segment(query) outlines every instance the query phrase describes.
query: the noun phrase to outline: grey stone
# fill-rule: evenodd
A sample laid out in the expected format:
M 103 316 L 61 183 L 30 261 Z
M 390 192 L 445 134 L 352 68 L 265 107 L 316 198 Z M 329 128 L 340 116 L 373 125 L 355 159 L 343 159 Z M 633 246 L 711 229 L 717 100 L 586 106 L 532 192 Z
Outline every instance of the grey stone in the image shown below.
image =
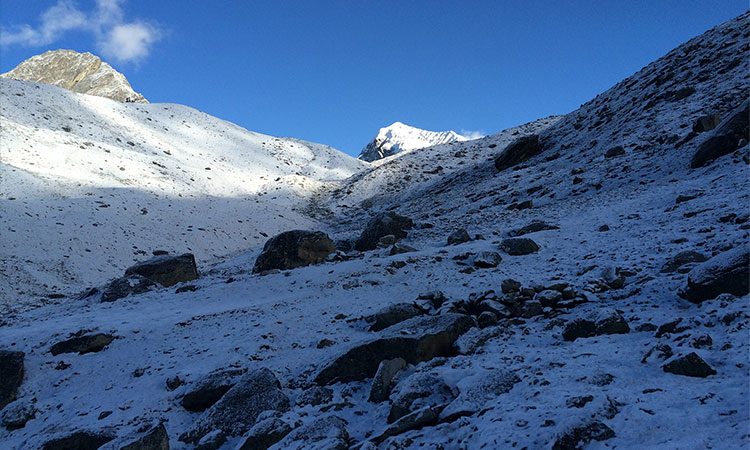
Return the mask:
M 302 406 L 306 405 L 315 406 L 332 402 L 333 392 L 330 388 L 315 386 L 311 386 L 304 391 L 296 400 L 296 404 Z
M 422 314 L 422 311 L 413 304 L 404 302 L 392 304 L 385 307 L 374 314 L 374 324 L 369 328 L 373 331 L 379 331 L 391 326 Z
M 100 450 L 169 450 L 169 437 L 166 428 L 162 422 L 157 425 L 153 425 L 123 438 L 118 438 L 109 442 L 98 449 Z
M 18 400 L 9 404 L 2 409 L 1 421 L 7 430 L 13 430 L 23 428 L 27 422 L 35 417 L 36 413 L 36 408 L 32 405 L 30 401 Z
M 709 259 L 708 257 L 696 251 L 684 251 L 675 255 L 665 262 L 660 271 L 662 273 L 673 273 L 686 264 L 704 262 Z
M 563 300 L 563 294 L 557 290 L 547 289 L 536 294 L 535 299 L 539 301 L 543 307 L 555 307 L 559 301 Z
M 599 421 L 593 421 L 576 426 L 563 434 L 556 440 L 552 447 L 552 450 L 580 450 L 587 444 L 593 440 L 602 441 L 616 437 L 614 431 L 606 425 Z
M 377 244 L 381 237 L 388 235 L 393 235 L 397 240 L 406 237 L 407 233 L 406 231 L 414 227 L 414 223 L 410 218 L 391 212 L 385 212 L 377 215 L 370 219 L 354 245 L 355 250 L 362 251 L 374 250 L 377 246 Z
M 559 226 L 549 224 L 543 221 L 538 220 L 534 220 L 525 226 L 516 230 L 509 232 L 508 235 L 512 237 L 515 237 L 537 232 L 542 231 L 559 229 Z
M 305 450 L 309 449 L 332 450 L 348 450 L 350 437 L 344 420 L 336 416 L 328 415 L 314 420 L 298 428 L 291 432 L 277 444 L 277 448 L 287 450 Z
M 475 267 L 480 268 L 490 268 L 497 267 L 502 261 L 501 255 L 496 252 L 490 251 L 482 251 L 475 257 L 473 263 Z
M 140 275 L 135 274 L 132 274 L 116 279 L 111 282 L 104 288 L 101 299 L 102 302 L 112 302 L 130 295 L 136 295 L 146 292 L 157 285 L 154 282 Z
M 680 291 L 679 295 L 689 301 L 697 303 L 712 299 L 723 293 L 727 293 L 737 296 L 742 296 L 750 293 L 750 246 L 742 244 L 735 248 L 719 254 L 704 262 L 699 264 L 688 273 L 687 286 Z
M 425 406 L 434 406 L 447 403 L 453 400 L 454 396 L 451 390 L 440 376 L 430 373 L 420 373 L 418 372 L 402 380 L 396 387 L 394 392 L 391 396 L 392 404 L 387 420 L 389 424 Z
M 670 373 L 692 377 L 697 377 L 704 378 L 718 373 L 699 356 L 694 352 L 691 353 L 675 358 L 663 366 L 663 371 Z
M 471 237 L 465 229 L 459 229 L 450 234 L 447 239 L 447 245 L 451 246 L 452 245 L 456 245 L 467 242 L 471 241 Z
M 496 369 L 465 378 L 458 383 L 459 394 L 440 414 L 441 421 L 446 422 L 452 422 L 457 418 L 461 416 L 471 415 L 483 409 L 487 403 L 492 401 L 501 395 L 509 392 L 520 379 L 515 373 L 502 369 Z
M 236 384 L 237 380 L 242 374 L 242 370 L 238 369 L 225 369 L 210 373 L 193 384 L 180 401 L 181 406 L 188 411 L 195 412 L 203 412 L 214 404 L 228 391 Z
M 400 418 L 389 426 L 383 433 L 371 439 L 374 443 L 379 444 L 391 437 L 400 435 L 408 431 L 423 428 L 437 423 L 439 415 L 437 411 L 431 407 L 425 407 Z
M 281 440 L 292 431 L 292 427 L 282 420 L 276 417 L 270 417 L 263 420 L 258 421 L 243 438 L 243 440 L 237 450 L 266 450 Z
M 502 240 L 500 248 L 508 254 L 514 256 L 525 255 L 537 252 L 540 248 L 533 240 L 526 238 L 510 238 Z

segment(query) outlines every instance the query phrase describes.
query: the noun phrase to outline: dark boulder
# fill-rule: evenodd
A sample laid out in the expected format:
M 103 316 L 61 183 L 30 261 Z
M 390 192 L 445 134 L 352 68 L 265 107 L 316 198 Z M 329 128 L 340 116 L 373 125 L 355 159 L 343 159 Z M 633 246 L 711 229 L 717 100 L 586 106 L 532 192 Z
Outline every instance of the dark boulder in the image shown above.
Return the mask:
M 697 377 L 704 378 L 717 373 L 714 369 L 707 364 L 703 359 L 694 352 L 689 353 L 689 354 L 675 358 L 663 366 L 663 371 L 670 373 L 692 377 Z
M 325 233 L 318 231 L 293 230 L 284 232 L 268 240 L 264 246 L 263 250 L 256 260 L 252 273 L 258 273 L 274 269 L 285 270 L 320 263 L 336 250 L 333 242 Z
M 605 154 L 605 158 L 611 158 L 621 156 L 625 154 L 625 149 L 621 146 L 616 146 L 607 150 Z
M 437 316 L 421 316 L 410 319 L 390 328 L 377 338 L 369 340 L 355 346 L 326 364 L 314 379 L 318 385 L 325 385 L 337 382 L 360 381 L 373 376 L 376 372 L 381 361 L 400 358 L 411 364 L 429 360 L 437 356 L 446 356 L 456 353 L 453 345 L 457 338 L 474 326 L 474 320 L 469 316 L 452 313 L 447 313 Z
M 189 253 L 186 253 L 178 256 L 160 255 L 136 264 L 126 269 L 125 275 L 138 274 L 164 287 L 169 287 L 182 282 L 192 281 L 198 278 L 198 273 L 194 255 Z
M 450 234 L 447 239 L 447 245 L 451 246 L 452 245 L 456 245 L 467 242 L 471 242 L 471 237 L 465 229 L 459 229 Z
M 616 437 L 614 431 L 606 425 L 598 421 L 592 422 L 576 426 L 563 434 L 556 440 L 552 447 L 553 450 L 582 450 L 591 440 L 602 441 Z
M 500 248 L 508 254 L 514 256 L 526 255 L 537 252 L 540 248 L 533 240 L 526 238 L 510 238 L 508 239 L 504 239 L 501 243 Z
M 195 412 L 203 412 L 214 404 L 228 391 L 236 384 L 237 380 L 242 374 L 241 369 L 227 369 L 210 373 L 195 383 L 184 396 L 179 403 L 188 411 Z
M 16 399 L 18 390 L 22 383 L 24 372 L 24 352 L 7 350 L 0 350 L 0 411 L 8 404 Z
M 708 138 L 699 145 L 691 161 L 691 168 L 698 168 L 703 166 L 720 157 L 733 152 L 738 148 L 741 140 L 747 141 L 750 134 L 750 100 L 746 100 L 743 104 L 734 110 L 722 121 L 720 125 L 711 132 Z
M 104 302 L 112 302 L 121 298 L 124 298 L 130 295 L 137 295 L 145 292 L 156 286 L 157 284 L 147 278 L 137 274 L 132 274 L 113 280 L 110 284 L 106 286 L 102 294 L 101 301 Z
M 493 268 L 498 266 L 502 261 L 501 255 L 496 252 L 492 251 L 483 251 L 476 256 L 473 261 L 473 265 L 478 268 Z
M 96 450 L 108 442 L 115 438 L 113 435 L 106 433 L 99 433 L 88 431 L 77 431 L 69 435 L 47 441 L 41 448 L 43 450 Z
M 382 237 L 389 235 L 393 235 L 397 240 L 406 237 L 407 233 L 406 231 L 414 227 L 414 223 L 410 218 L 391 212 L 385 212 L 377 215 L 368 221 L 360 236 L 356 241 L 354 245 L 355 250 L 362 251 L 374 250 Z
M 750 246 L 742 244 L 735 248 L 719 254 L 704 262 L 699 264 L 688 273 L 687 284 L 679 293 L 680 296 L 694 303 L 700 303 L 714 298 L 720 294 L 727 293 L 737 296 L 742 296 L 750 293 Z
M 374 323 L 369 330 L 373 331 L 379 331 L 391 326 L 422 314 L 422 311 L 412 303 L 395 303 L 385 307 L 374 314 Z
M 543 151 L 543 146 L 540 144 L 538 135 L 531 135 L 522 137 L 513 142 L 506 147 L 499 156 L 495 159 L 494 164 L 497 170 L 501 171 L 525 161 Z
M 50 349 L 51 354 L 55 356 L 64 353 L 74 353 L 83 354 L 101 351 L 114 340 L 114 336 L 104 333 L 86 334 L 79 332 L 71 338 L 53 345 Z
M 604 309 L 593 314 L 586 318 L 577 318 L 567 323 L 562 335 L 565 341 L 574 341 L 579 338 L 616 334 L 627 334 L 630 330 L 628 323 L 618 312 L 612 309 Z
M 268 410 L 284 412 L 289 409 L 290 403 L 288 398 L 281 389 L 279 381 L 271 371 L 265 368 L 250 370 L 240 378 L 235 386 L 230 389 L 219 401 L 203 413 L 192 429 L 180 436 L 180 440 L 187 443 L 195 443 L 208 434 L 216 430 L 220 430 L 228 436 L 238 436 L 246 432 L 255 424 L 256 420 L 261 413 Z

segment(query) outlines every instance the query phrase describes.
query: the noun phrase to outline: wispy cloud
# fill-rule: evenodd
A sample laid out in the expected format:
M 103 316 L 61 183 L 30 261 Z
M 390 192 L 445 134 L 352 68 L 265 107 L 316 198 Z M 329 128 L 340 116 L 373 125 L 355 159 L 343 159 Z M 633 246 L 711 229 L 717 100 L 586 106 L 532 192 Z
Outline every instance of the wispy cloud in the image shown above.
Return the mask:
M 153 45 L 161 39 L 164 33 L 157 25 L 141 20 L 126 21 L 123 6 L 124 0 L 97 0 L 94 9 L 88 12 L 81 11 L 76 4 L 69 0 L 59 0 L 56 4 L 42 13 L 37 27 L 25 24 L 7 28 L 3 26 L 0 30 L 0 44 L 4 46 L 17 45 L 34 47 L 47 46 L 58 40 L 68 31 L 82 31 L 91 33 L 97 49 L 105 59 L 111 59 L 120 62 L 136 62 L 148 56 Z
M 479 130 L 475 131 L 463 129 L 461 129 L 460 134 L 465 137 L 472 140 L 474 139 L 478 139 L 486 136 L 486 132 Z

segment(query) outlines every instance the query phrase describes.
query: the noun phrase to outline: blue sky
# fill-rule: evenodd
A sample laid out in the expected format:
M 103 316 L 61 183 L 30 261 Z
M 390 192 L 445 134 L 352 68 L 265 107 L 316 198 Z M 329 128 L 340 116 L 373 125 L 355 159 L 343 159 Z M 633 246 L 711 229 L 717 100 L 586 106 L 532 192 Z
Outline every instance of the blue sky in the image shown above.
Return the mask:
M 451 130 L 489 134 L 542 117 L 569 112 L 683 42 L 747 10 L 747 0 L 513 1 L 373 1 L 317 1 L 77 0 L 1 0 L 0 5 L 0 72 L 8 71 L 24 59 L 50 49 L 65 48 L 96 53 L 124 73 L 134 87 L 151 101 L 185 104 L 253 130 L 277 136 L 289 136 L 324 143 L 356 156 L 379 128 L 396 121 L 431 130 Z

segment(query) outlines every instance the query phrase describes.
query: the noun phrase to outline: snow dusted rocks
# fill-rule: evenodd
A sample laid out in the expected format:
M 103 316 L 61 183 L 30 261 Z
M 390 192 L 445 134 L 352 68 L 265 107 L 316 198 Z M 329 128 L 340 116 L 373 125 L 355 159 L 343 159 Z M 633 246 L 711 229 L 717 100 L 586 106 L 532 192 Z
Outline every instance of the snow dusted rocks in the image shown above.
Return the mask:
M 403 302 L 389 305 L 380 310 L 373 315 L 374 323 L 369 330 L 373 331 L 379 331 L 387 328 L 391 326 L 422 314 L 422 311 L 412 303 Z
M 471 415 L 481 410 L 485 404 L 510 391 L 516 383 L 520 381 L 519 377 L 511 371 L 500 369 L 489 371 L 485 371 L 481 373 L 464 378 L 458 384 L 459 394 L 440 414 L 441 420 L 451 422 L 461 416 Z
M 395 376 L 402 370 L 406 368 L 407 364 L 405 360 L 401 358 L 397 358 L 390 360 L 386 360 L 381 362 L 373 379 L 368 399 L 371 402 L 379 403 L 388 399 Z
M 495 159 L 494 164 L 497 170 L 501 171 L 521 163 L 534 156 L 542 152 L 543 148 L 539 141 L 539 135 L 530 135 L 518 139 L 506 147 L 500 155 Z
M 500 248 L 508 254 L 514 256 L 518 256 L 536 253 L 540 249 L 539 245 L 531 239 L 527 238 L 509 238 L 503 240 L 500 245 Z
M 195 383 L 184 396 L 179 403 L 188 411 L 197 412 L 203 412 L 214 404 L 228 391 L 236 384 L 237 380 L 242 374 L 241 369 L 225 369 L 210 373 Z
M 314 420 L 303 426 L 296 429 L 289 434 L 277 444 L 277 448 L 288 450 L 325 449 L 328 450 L 345 450 L 349 449 L 349 441 L 350 437 L 344 420 L 334 415 L 329 415 Z
M 698 147 L 691 161 L 691 168 L 698 168 L 703 166 L 720 157 L 735 151 L 739 146 L 741 140 L 747 141 L 750 136 L 750 100 L 745 100 L 742 104 L 729 114 L 719 126 L 711 132 L 709 137 Z
M 426 406 L 432 407 L 445 404 L 453 400 L 454 396 L 450 388 L 440 376 L 432 373 L 422 373 L 418 372 L 401 381 L 396 387 L 391 396 L 392 403 L 390 411 L 387 419 L 388 423 L 392 423 L 401 418 Z
M 100 447 L 99 450 L 169 450 L 169 437 L 166 429 L 163 423 L 144 427 L 138 431 L 129 435 L 112 440 Z
M 292 431 L 292 427 L 282 420 L 277 417 L 270 417 L 264 418 L 260 417 L 257 422 L 243 438 L 243 441 L 237 450 L 266 450 L 273 445 L 282 439 Z
M 315 378 L 317 384 L 324 385 L 336 382 L 346 382 L 371 378 L 376 373 L 381 361 L 400 358 L 411 364 L 454 353 L 453 345 L 457 338 L 474 325 L 474 319 L 463 314 L 448 313 L 435 316 L 427 316 L 412 318 L 383 332 L 380 337 L 365 342 L 355 346 L 325 365 Z
M 721 253 L 698 265 L 688 273 L 687 286 L 680 292 L 680 296 L 694 303 L 700 303 L 714 298 L 720 294 L 727 293 L 738 296 L 746 295 L 750 290 L 750 247 L 746 244 L 742 244 L 734 249 Z
M 322 262 L 329 255 L 335 251 L 334 243 L 325 233 L 318 231 L 294 230 L 284 232 L 268 240 L 264 246 L 263 250 L 256 260 L 252 273 L 260 273 L 268 270 L 277 269 L 285 270 L 292 269 Z
M 456 245 L 467 242 L 471 242 L 471 238 L 468 233 L 465 229 L 459 229 L 449 235 L 447 239 L 447 245 L 451 246 L 452 245 Z
M 378 214 L 368 221 L 364 229 L 354 245 L 355 250 L 362 251 L 373 250 L 377 248 L 379 240 L 383 237 L 390 235 L 394 236 L 396 240 L 406 237 L 408 230 L 414 227 L 414 223 L 410 218 L 403 216 L 391 211 Z
M 4 350 L 0 350 L 0 411 L 9 403 L 16 399 L 18 388 L 21 386 L 24 374 L 24 353 L 19 351 Z
M 579 338 L 591 337 L 609 334 L 627 334 L 630 330 L 626 320 L 616 311 L 612 309 L 605 309 L 595 313 L 591 317 L 585 318 L 577 318 L 567 323 L 562 335 L 565 341 L 574 341 Z
M 279 381 L 270 370 L 263 368 L 249 371 L 239 379 L 236 385 L 232 388 L 215 404 L 200 417 L 192 430 L 181 435 L 179 439 L 187 443 L 195 443 L 208 434 L 216 430 L 221 430 L 226 436 L 237 436 L 246 432 L 255 424 L 256 420 L 261 413 L 268 410 L 273 410 L 283 412 L 288 410 L 290 406 L 289 399 L 281 390 Z
M 186 253 L 178 256 L 163 255 L 154 257 L 148 260 L 136 264 L 126 269 L 125 274 L 127 276 L 133 274 L 140 275 L 162 286 L 167 287 L 180 283 L 194 280 L 198 278 L 198 274 L 194 254 Z
M 602 441 L 614 438 L 615 434 L 611 428 L 599 421 L 594 421 L 573 427 L 558 438 L 552 446 L 552 450 L 579 450 L 583 448 L 591 441 Z

